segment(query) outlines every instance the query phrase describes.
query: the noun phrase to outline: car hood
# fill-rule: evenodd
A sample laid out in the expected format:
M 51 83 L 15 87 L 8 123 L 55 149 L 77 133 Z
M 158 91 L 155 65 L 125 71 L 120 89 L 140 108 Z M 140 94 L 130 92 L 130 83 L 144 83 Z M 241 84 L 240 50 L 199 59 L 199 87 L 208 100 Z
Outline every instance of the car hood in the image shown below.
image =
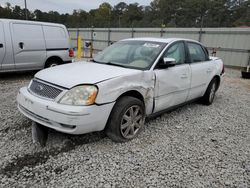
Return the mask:
M 140 70 L 131 69 L 114 66 L 110 65 L 100 64 L 89 62 L 75 62 L 77 63 L 72 63 L 58 66 L 46 69 L 43 70 L 38 72 L 34 77 L 50 83 L 67 88 L 71 88 L 77 85 L 84 84 L 94 84 L 117 77 L 123 76 L 135 73 L 140 72 Z

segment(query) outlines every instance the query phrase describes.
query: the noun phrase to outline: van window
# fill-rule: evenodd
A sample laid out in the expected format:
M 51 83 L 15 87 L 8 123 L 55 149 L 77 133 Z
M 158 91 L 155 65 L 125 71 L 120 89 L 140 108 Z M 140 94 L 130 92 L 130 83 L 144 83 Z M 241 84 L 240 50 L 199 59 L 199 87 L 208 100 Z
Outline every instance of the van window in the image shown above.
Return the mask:
M 45 38 L 48 39 L 65 39 L 66 37 L 66 35 L 64 29 L 62 27 L 50 26 L 43 26 Z
M 15 37 L 15 38 L 22 39 L 43 39 L 42 25 L 28 24 L 24 24 L 14 23 L 13 26 L 13 33 Z

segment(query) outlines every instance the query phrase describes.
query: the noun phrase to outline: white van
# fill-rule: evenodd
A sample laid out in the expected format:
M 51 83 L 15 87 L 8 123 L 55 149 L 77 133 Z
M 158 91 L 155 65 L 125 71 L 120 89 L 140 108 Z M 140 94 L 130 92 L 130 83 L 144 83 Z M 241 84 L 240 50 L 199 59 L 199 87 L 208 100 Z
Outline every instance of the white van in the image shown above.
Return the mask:
M 65 26 L 60 24 L 56 24 L 41 22 L 28 21 L 16 20 L 4 19 L 0 19 L 0 72 L 18 71 L 31 70 L 37 70 L 61 64 L 66 63 L 72 62 L 73 52 L 70 48 L 70 41 L 68 32 Z

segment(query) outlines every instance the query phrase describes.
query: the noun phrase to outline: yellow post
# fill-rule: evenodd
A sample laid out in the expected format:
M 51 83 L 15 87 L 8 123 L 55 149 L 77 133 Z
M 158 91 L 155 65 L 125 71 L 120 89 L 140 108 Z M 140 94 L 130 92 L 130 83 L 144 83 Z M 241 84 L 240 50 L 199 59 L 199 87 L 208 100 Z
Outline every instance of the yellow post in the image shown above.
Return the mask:
M 78 36 L 77 43 L 77 48 L 78 46 L 77 53 L 77 58 L 80 59 L 81 58 L 82 50 L 82 45 L 81 36 Z

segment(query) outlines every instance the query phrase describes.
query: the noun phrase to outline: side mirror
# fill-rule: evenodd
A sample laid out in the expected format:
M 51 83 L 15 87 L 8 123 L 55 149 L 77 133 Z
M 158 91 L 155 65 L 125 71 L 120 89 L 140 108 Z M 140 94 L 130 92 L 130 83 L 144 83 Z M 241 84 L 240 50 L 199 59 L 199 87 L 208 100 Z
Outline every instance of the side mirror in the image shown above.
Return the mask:
M 176 65 L 176 60 L 173 58 L 163 58 L 163 59 L 159 64 L 159 68 L 165 68 L 172 67 Z

